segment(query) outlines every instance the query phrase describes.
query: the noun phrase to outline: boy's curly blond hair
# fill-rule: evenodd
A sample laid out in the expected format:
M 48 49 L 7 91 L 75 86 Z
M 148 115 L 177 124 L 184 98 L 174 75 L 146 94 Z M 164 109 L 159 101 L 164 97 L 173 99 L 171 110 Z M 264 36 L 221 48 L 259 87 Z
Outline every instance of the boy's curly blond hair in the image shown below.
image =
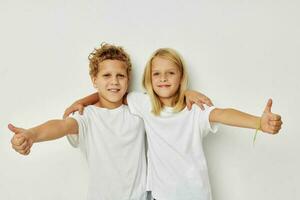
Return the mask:
M 127 68 L 127 74 L 129 75 L 131 68 L 132 64 L 131 63 L 130 57 L 125 51 L 122 47 L 109 44 L 103 42 L 99 48 L 95 48 L 93 52 L 89 54 L 88 58 L 90 62 L 89 63 L 89 73 L 91 77 L 96 77 L 98 73 L 99 69 L 99 64 L 105 60 L 111 59 L 112 60 L 117 60 L 122 61 L 126 64 Z

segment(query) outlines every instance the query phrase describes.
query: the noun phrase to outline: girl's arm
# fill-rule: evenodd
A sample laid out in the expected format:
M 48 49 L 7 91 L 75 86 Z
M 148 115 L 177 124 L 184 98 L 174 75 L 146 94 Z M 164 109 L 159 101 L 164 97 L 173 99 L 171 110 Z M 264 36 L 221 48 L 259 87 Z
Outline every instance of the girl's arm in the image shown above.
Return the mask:
M 85 106 L 92 105 L 98 102 L 99 101 L 99 97 L 97 92 L 96 92 L 92 94 L 74 102 L 74 104 L 81 104 Z
M 70 115 L 70 114 L 75 112 L 77 111 L 82 115 L 85 106 L 92 105 L 98 102 L 99 101 L 99 97 L 97 92 L 76 101 L 73 104 L 65 110 L 63 117 L 64 119 Z
M 8 125 L 8 127 L 14 134 L 13 138 L 11 140 L 12 146 L 15 150 L 21 154 L 28 155 L 31 147 L 34 143 L 39 142 L 57 139 L 64 136 L 68 134 L 78 134 L 78 125 L 75 119 L 69 118 L 68 118 L 64 120 L 51 120 L 45 123 L 35 127 L 34 128 L 26 129 L 16 127 L 11 124 Z
M 258 129 L 268 133 L 274 134 L 278 133 L 281 128 L 282 123 L 281 118 L 281 116 L 273 113 L 271 111 L 272 104 L 272 100 L 270 99 L 267 104 L 264 111 L 262 116 L 260 117 L 255 116 L 233 109 L 221 109 L 217 108 L 212 111 L 211 112 L 209 118 L 210 122 L 218 122 L 226 125 L 247 128 Z

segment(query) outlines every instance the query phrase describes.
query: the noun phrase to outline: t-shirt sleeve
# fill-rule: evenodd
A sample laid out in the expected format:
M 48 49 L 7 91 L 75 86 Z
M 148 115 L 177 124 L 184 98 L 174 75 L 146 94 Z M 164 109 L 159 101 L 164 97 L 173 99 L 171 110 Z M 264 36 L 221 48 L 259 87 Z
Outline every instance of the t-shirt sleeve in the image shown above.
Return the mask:
M 142 116 L 151 109 L 151 103 L 147 94 L 146 93 L 138 92 L 130 92 L 127 96 L 127 101 L 129 109 L 131 113 L 140 117 L 144 117 Z
M 209 107 L 205 105 L 204 104 L 205 109 L 204 111 L 200 110 L 199 121 L 200 125 L 200 129 L 201 137 L 204 138 L 206 136 L 210 133 L 216 133 L 218 129 L 218 125 L 216 123 L 212 123 L 209 121 L 209 117 L 212 110 L 216 109 L 215 108 L 214 106 Z
M 86 145 L 86 136 L 88 126 L 87 119 L 85 115 L 81 115 L 77 112 L 73 115 L 69 117 L 72 118 L 76 120 L 78 125 L 78 134 L 71 134 L 67 135 L 67 138 L 69 142 L 72 146 L 76 148 L 79 147 L 84 149 L 84 148 Z

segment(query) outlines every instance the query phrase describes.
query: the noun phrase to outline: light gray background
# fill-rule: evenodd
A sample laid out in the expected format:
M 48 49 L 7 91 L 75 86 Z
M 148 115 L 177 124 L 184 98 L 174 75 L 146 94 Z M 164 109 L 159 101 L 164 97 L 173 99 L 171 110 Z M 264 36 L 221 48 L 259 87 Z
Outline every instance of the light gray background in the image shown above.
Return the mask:
M 25 1 L 1 0 L 0 5 L 0 77 L 1 104 L 0 108 L 0 200 L 69 200 L 83 200 L 87 189 L 87 166 L 78 149 L 73 149 L 67 142 L 66 138 L 34 145 L 31 154 L 26 157 L 18 155 L 10 146 L 11 134 L 6 127 L 9 122 L 21 127 L 28 128 L 54 118 L 60 118 L 65 108 L 75 100 L 94 91 L 88 75 L 88 54 L 103 41 L 123 46 L 131 54 L 134 66 L 133 90 L 143 90 L 140 83 L 144 66 L 151 53 L 159 47 L 171 47 L 176 49 L 182 54 L 188 66 L 191 87 L 207 94 L 218 107 L 233 107 L 257 115 L 261 114 L 269 97 L 274 98 L 273 111 L 281 114 L 284 124 L 281 132 L 277 137 L 259 133 L 256 145 L 252 145 L 254 130 L 240 129 L 221 126 L 218 134 L 206 138 L 204 142 L 208 163 L 214 200 L 267 200 L 300 199 L 299 182 L 300 178 L 299 167 L 300 138 L 296 123 L 299 118 L 300 85 L 299 80 L 300 26 L 299 1 L 294 0 L 255 0 L 251 1 L 233 0 L 226 1 L 192 0 L 141 1 L 137 0 L 117 1 L 49 0 L 39 1 L 29 0 Z

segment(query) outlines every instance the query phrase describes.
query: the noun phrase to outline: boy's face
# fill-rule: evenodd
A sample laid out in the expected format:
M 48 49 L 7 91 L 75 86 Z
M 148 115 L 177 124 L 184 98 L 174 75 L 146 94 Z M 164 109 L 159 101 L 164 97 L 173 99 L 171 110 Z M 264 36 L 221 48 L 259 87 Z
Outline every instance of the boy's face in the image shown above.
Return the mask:
M 121 105 L 123 101 L 123 97 L 127 91 L 128 87 L 129 78 L 127 72 L 127 68 L 126 63 L 118 60 L 103 60 L 99 65 L 99 69 L 98 73 L 96 77 L 92 77 L 93 85 L 98 91 L 99 95 L 99 99 L 101 107 L 110 108 L 115 108 Z
M 176 95 L 177 92 L 180 85 L 181 78 L 181 74 L 177 66 L 172 62 L 170 60 L 158 57 L 155 57 L 152 61 L 151 76 L 153 89 L 165 106 L 172 106 L 173 99 Z

